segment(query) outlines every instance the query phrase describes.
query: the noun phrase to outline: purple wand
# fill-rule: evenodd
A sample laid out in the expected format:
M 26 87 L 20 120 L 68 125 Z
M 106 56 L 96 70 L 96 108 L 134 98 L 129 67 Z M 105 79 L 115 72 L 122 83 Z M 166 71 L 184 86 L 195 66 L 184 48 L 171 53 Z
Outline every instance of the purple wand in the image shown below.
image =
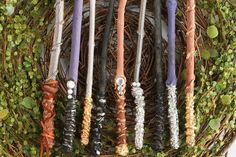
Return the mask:
M 76 98 L 77 86 L 78 68 L 79 64 L 80 48 L 81 32 L 82 18 L 83 4 L 83 0 L 75 0 L 74 5 L 73 19 L 72 38 L 72 43 L 70 61 L 69 74 L 69 78 L 67 82 L 67 86 L 68 92 L 67 90 L 68 96 L 68 101 L 66 107 L 66 114 L 64 132 L 63 131 L 64 136 L 64 140 L 63 145 L 65 148 L 66 152 L 71 152 L 73 149 L 72 144 L 73 146 L 74 134 L 76 130 L 75 118 L 76 114 Z
M 177 78 L 176 80 L 175 61 L 175 16 L 177 5 L 177 4 L 176 0 L 167 0 L 168 16 L 168 74 L 166 84 L 168 91 L 168 114 L 170 126 L 170 130 L 171 140 L 170 140 L 172 148 L 178 149 L 179 145 L 179 130 L 178 113 L 176 105 L 177 103 L 176 90 L 176 86 Z

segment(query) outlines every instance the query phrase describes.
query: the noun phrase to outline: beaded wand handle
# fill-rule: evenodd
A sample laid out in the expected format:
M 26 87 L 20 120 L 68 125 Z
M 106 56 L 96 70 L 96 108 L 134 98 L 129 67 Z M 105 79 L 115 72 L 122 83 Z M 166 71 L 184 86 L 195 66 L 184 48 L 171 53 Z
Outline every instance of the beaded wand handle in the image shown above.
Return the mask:
M 142 149 L 143 145 L 144 127 L 144 121 L 145 109 L 144 111 L 145 103 L 143 93 L 143 89 L 140 87 L 141 85 L 139 81 L 140 68 L 141 64 L 141 59 L 143 42 L 144 32 L 144 26 L 145 16 L 146 6 L 147 0 L 141 0 L 140 11 L 139 20 L 138 33 L 138 37 L 137 50 L 135 66 L 134 77 L 134 81 L 132 84 L 132 94 L 135 99 L 134 101 L 136 105 L 136 115 L 135 122 L 136 120 L 135 129 L 135 145 L 137 149 Z
M 107 77 L 107 72 L 106 68 L 107 60 L 107 50 L 109 42 L 109 37 L 111 29 L 112 22 L 114 9 L 115 0 L 110 0 L 109 5 L 108 15 L 107 16 L 105 28 L 103 36 L 102 46 L 101 55 L 100 72 L 99 89 L 99 93 L 98 93 L 96 106 L 93 109 L 92 121 L 91 138 L 90 137 L 91 143 L 91 152 L 95 155 L 100 155 L 102 147 L 101 138 L 101 134 L 102 126 L 105 114 L 104 109 L 106 105 L 106 97 Z
M 156 130 L 154 136 L 154 144 L 153 146 L 154 150 L 160 151 L 161 150 L 164 148 L 164 143 L 163 139 L 164 133 L 164 106 L 163 101 L 165 90 L 165 88 L 163 78 L 163 73 L 162 66 L 163 68 L 162 61 L 162 35 L 161 16 L 161 0 L 154 0 L 154 11 L 155 31 L 155 43 L 154 48 L 155 52 L 156 68 L 156 87 L 157 91 L 156 102 L 156 112 L 155 116 L 156 122 Z
M 187 0 L 187 35 L 186 33 L 187 39 L 187 47 L 186 66 L 187 75 L 186 82 L 186 125 L 185 123 L 186 129 L 186 141 L 187 145 L 192 146 L 195 144 L 195 131 L 194 133 L 195 127 L 194 107 L 194 82 L 195 78 L 194 71 L 194 61 L 195 43 L 194 39 L 195 33 L 195 0 Z
M 54 143 L 54 119 L 55 115 L 54 106 L 54 101 L 56 93 L 58 90 L 58 82 L 56 79 L 57 74 L 58 70 L 58 65 L 61 48 L 62 33 L 63 29 L 64 7 L 64 0 L 56 0 L 55 7 L 55 25 L 53 41 L 53 45 L 51 51 L 50 63 L 49 67 L 49 71 L 47 79 L 44 83 L 42 88 L 43 94 L 42 107 L 43 105 L 43 118 L 41 122 L 41 123 L 43 130 L 42 137 L 41 141 L 40 156 L 41 157 L 43 156 L 44 148 L 46 149 L 47 156 L 49 156 L 49 152 L 52 147 L 53 147 Z
M 173 148 L 178 149 L 179 145 L 179 130 L 178 113 L 176 105 L 177 105 L 176 86 L 177 78 L 176 80 L 175 53 L 175 16 L 177 5 L 177 4 L 176 0 L 167 0 L 168 16 L 168 74 L 166 84 L 166 86 L 168 90 L 168 114 L 170 126 L 170 141 L 171 145 Z
M 118 139 L 117 137 L 118 142 L 116 148 L 116 152 L 118 155 L 125 156 L 128 154 L 128 149 L 126 139 L 126 126 L 125 107 L 125 101 L 126 83 L 126 79 L 124 75 L 124 20 L 125 8 L 127 0 L 119 0 L 118 12 L 117 25 L 117 67 L 115 81 L 115 90 L 117 98 L 116 103 L 117 110 L 118 132 Z
M 94 51 L 95 33 L 95 8 L 96 0 L 90 0 L 90 21 L 89 32 L 88 55 L 88 68 L 86 86 L 86 93 L 84 103 L 84 110 L 82 126 L 81 141 L 81 142 L 83 145 L 87 145 L 89 141 L 90 127 L 91 123 L 91 119 L 92 101 L 92 93 L 93 75 L 93 69 L 94 55 Z
M 65 114 L 66 112 L 65 120 L 64 133 L 63 131 L 64 139 L 63 144 L 65 151 L 70 152 L 73 150 L 73 143 L 76 130 L 76 126 L 75 122 L 76 122 L 75 118 L 76 114 L 76 99 L 77 87 L 78 71 L 79 63 L 80 51 L 81 31 L 82 20 L 83 4 L 83 0 L 75 0 L 74 3 L 73 19 L 72 20 L 73 24 L 72 27 L 72 41 L 71 50 L 70 61 L 69 74 L 69 78 L 67 82 L 67 95 L 68 93 L 66 109 Z

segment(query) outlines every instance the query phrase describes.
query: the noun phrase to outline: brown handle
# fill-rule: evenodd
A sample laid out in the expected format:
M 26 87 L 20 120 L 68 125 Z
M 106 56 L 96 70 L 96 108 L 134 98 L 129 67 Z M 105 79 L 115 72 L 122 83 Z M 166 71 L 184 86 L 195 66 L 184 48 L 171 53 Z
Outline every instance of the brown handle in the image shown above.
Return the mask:
M 56 94 L 58 90 L 58 81 L 56 80 L 48 80 L 44 82 L 42 89 L 43 93 L 43 97 L 42 106 L 44 111 L 43 112 L 43 118 L 41 122 L 41 125 L 43 129 L 42 135 L 41 144 L 40 156 L 43 156 L 43 150 L 45 147 L 47 154 L 49 154 L 49 150 L 53 147 L 54 143 L 54 119 L 55 115 L 54 106 L 54 101 Z

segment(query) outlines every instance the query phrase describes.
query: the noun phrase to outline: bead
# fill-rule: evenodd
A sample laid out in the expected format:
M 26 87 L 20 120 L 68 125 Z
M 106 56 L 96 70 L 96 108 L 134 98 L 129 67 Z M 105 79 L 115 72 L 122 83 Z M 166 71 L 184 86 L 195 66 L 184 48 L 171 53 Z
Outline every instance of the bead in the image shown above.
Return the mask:
M 72 95 L 68 95 L 68 99 L 72 99 L 73 98 Z
M 67 82 L 67 88 L 72 89 L 75 87 L 75 82 L 70 80 L 70 81 Z
M 72 93 L 73 95 L 73 90 L 72 89 L 68 89 L 67 93 L 71 95 Z

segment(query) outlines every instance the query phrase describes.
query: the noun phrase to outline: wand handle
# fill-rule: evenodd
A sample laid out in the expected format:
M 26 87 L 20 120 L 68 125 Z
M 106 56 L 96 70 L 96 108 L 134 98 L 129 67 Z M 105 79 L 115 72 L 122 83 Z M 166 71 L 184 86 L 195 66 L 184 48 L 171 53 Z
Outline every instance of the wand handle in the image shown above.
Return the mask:
M 154 143 L 153 148 L 158 151 L 162 150 L 164 147 L 164 139 L 163 141 L 164 133 L 164 107 L 163 100 L 165 91 L 163 77 L 163 73 L 162 66 L 163 68 L 162 61 L 162 35 L 161 15 L 161 0 L 154 0 L 154 11 L 155 31 L 155 39 L 154 48 L 155 52 L 156 68 L 156 87 L 157 91 L 156 100 L 156 112 L 155 116 L 156 122 L 156 130 L 154 136 Z

